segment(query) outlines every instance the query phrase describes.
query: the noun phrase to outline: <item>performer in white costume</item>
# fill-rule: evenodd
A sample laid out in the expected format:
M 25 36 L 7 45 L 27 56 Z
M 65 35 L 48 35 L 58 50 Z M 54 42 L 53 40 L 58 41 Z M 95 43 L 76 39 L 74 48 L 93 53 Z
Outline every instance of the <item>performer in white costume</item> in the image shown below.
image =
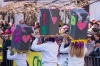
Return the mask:
M 67 52 L 65 53 L 59 53 L 58 60 L 58 64 L 61 66 L 68 66 L 68 53 Z M 70 43 L 68 42 L 68 38 L 66 37 L 64 37 L 63 41 L 60 47 L 60 49 L 63 49 L 68 47 Z
M 84 66 L 85 62 L 84 63 L 84 58 L 87 51 L 87 49 L 82 42 L 81 44 L 78 43 L 74 43 L 76 44 L 72 43 L 69 47 L 62 49 L 60 49 L 60 53 L 66 53 L 66 51 L 69 55 L 68 56 L 68 66 Z
M 53 37 L 49 37 L 47 40 L 47 42 L 42 44 L 38 45 L 37 44 L 40 37 L 39 35 L 37 36 L 36 37 L 36 38 L 33 42 L 31 48 L 32 50 L 37 51 L 41 51 L 42 55 L 42 60 L 43 66 L 57 66 L 57 59 L 58 51 L 59 47 L 55 41 L 55 40 Z

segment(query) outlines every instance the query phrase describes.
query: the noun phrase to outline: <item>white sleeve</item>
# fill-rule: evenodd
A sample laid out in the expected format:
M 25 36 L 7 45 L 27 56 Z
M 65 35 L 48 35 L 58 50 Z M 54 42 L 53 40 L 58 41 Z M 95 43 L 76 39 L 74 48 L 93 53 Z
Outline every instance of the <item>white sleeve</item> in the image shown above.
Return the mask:
M 61 49 L 60 48 L 60 53 L 68 53 L 69 51 L 69 47 Z
M 33 32 L 34 32 L 34 28 L 32 27 Z
M 10 60 L 16 60 L 17 58 L 17 54 L 11 55 L 11 51 L 9 50 L 7 50 L 7 59 Z
M 37 45 L 38 41 L 38 39 L 35 39 L 32 44 L 31 49 L 35 51 L 45 51 L 46 46 L 45 48 L 46 45 L 44 44 Z
M 63 41 L 60 47 L 60 49 L 63 49 L 64 47 L 64 43 Z
M 85 46 L 84 49 L 85 50 L 84 52 L 86 55 L 87 51 L 87 48 Z

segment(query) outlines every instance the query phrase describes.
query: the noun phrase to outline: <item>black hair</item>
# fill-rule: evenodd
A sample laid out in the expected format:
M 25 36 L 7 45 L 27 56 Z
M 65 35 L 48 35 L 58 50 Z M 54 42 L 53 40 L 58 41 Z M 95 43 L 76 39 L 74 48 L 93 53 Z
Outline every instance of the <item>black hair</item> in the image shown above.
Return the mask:
M 94 42 L 96 43 L 94 44 L 99 43 L 100 43 L 100 40 L 98 40 Z
M 90 23 L 93 27 L 93 22 L 91 22 Z
M 61 27 L 61 25 L 58 26 Z
M 95 38 L 92 34 L 92 36 L 87 36 L 88 39 L 89 37 L 92 41 L 96 39 Z
M 96 33 L 95 35 L 100 38 L 100 33 Z
M 95 32 L 98 32 L 98 29 L 96 28 L 91 29 Z
M 55 38 L 53 37 L 48 37 L 50 38 L 46 38 L 45 41 L 55 42 Z
M 67 33 L 68 32 L 68 28 L 67 31 L 66 29 L 64 33 Z

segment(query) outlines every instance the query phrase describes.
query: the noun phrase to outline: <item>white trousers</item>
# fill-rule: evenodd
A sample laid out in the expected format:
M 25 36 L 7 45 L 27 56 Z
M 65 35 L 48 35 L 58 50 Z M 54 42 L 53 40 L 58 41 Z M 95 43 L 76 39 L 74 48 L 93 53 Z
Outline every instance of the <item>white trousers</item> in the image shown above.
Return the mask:
M 66 54 L 64 55 L 59 55 L 58 60 L 58 64 L 61 66 L 68 66 L 68 55 Z
M 57 63 L 44 63 L 43 66 L 57 66 Z

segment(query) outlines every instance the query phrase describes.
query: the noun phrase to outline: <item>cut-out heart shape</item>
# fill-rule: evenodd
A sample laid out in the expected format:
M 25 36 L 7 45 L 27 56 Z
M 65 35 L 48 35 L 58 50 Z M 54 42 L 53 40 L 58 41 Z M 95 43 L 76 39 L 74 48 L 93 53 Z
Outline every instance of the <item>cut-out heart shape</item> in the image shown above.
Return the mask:
M 52 17 L 52 20 L 54 24 L 56 24 L 57 18 L 58 17 Z
M 23 42 L 26 43 L 27 43 L 30 38 L 30 35 L 23 35 L 22 38 Z
M 77 25 L 77 27 L 81 30 L 85 29 L 86 25 L 87 25 L 86 22 L 78 22 Z

